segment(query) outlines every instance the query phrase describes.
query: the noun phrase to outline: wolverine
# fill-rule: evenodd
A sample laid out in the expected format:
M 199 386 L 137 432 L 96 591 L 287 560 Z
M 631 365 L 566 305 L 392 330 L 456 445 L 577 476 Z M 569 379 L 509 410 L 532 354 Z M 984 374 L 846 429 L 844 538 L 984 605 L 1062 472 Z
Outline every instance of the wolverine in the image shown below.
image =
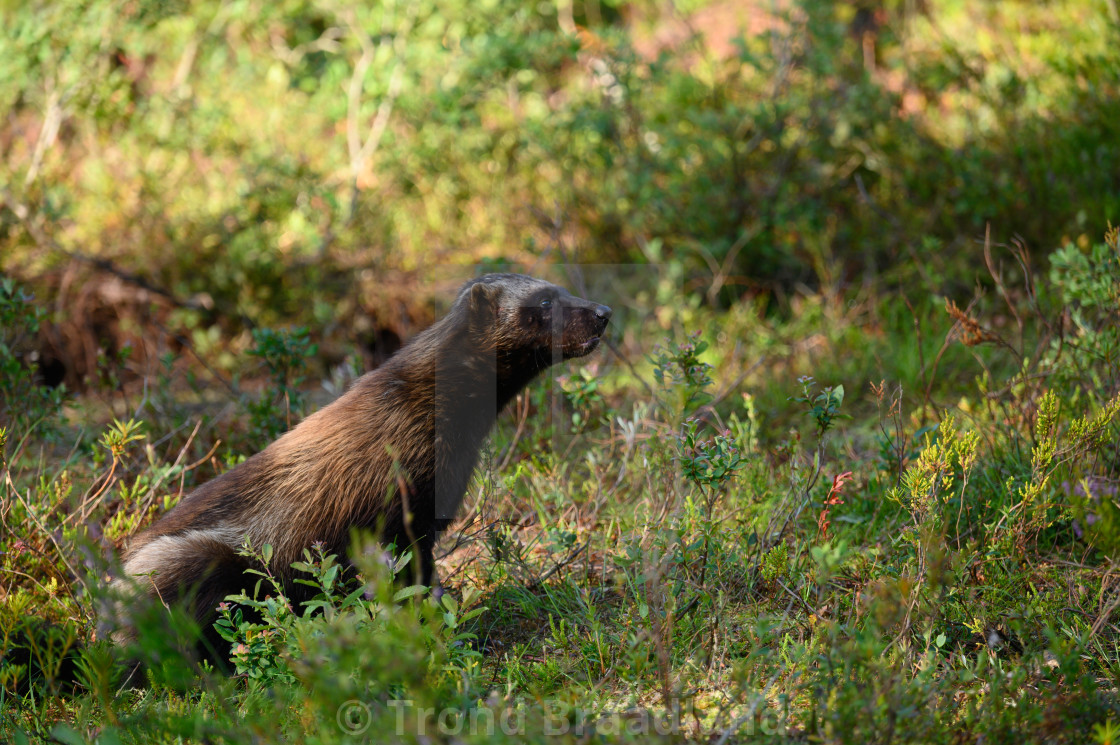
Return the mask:
M 413 551 L 416 581 L 436 589 L 433 551 L 438 532 L 450 523 L 468 486 L 484 440 L 502 408 L 537 375 L 557 362 L 586 355 L 597 349 L 612 313 L 609 307 L 573 296 L 565 289 L 534 277 L 512 274 L 490 274 L 468 281 L 459 291 L 447 315 L 413 339 L 377 369 L 360 377 L 342 397 L 311 415 L 263 450 L 229 471 L 193 490 L 153 525 L 132 540 L 123 557 L 124 569 L 150 597 L 164 603 L 185 603 L 204 629 L 210 630 L 219 601 L 252 586 L 244 572 L 253 562 L 238 552 L 247 538 L 253 547 L 272 545 L 271 567 L 293 600 L 303 599 L 307 588 L 295 582 L 291 565 L 314 543 L 345 560 L 355 529 L 373 531 L 384 545 Z

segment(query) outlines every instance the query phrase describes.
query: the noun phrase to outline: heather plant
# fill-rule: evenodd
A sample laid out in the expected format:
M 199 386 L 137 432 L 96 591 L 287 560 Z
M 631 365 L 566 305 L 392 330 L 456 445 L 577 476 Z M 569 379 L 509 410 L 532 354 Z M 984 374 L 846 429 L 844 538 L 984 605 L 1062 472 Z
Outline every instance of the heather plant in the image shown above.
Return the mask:
M 935 434 L 927 433 L 925 444 L 914 462 L 903 474 L 901 488 L 891 490 L 890 495 L 910 512 L 913 523 L 911 531 L 932 531 L 940 540 L 951 532 L 960 535 L 962 518 L 966 518 L 966 527 L 972 524 L 964 512 L 970 500 L 966 498 L 969 477 L 977 461 L 979 441 L 978 433 L 959 431 L 954 417 L 948 414 L 940 423 Z
M 1072 527 L 1078 538 L 1084 538 L 1115 561 L 1120 554 L 1120 543 L 1116 540 L 1120 533 L 1120 500 L 1116 483 L 1097 477 L 1086 477 L 1072 484 L 1063 481 L 1074 516 Z

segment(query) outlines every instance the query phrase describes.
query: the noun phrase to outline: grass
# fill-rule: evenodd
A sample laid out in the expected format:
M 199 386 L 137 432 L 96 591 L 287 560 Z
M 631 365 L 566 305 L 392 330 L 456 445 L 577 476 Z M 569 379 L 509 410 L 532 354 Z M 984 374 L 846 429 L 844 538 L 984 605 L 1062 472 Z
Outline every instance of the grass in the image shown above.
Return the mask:
M 232 601 L 223 616 L 237 674 L 231 678 L 192 669 L 182 652 L 190 625 L 161 608 L 136 620 L 142 639 L 128 653 L 149 662 L 145 686 L 125 687 L 97 621 L 106 619 L 105 555 L 188 490 L 266 443 L 273 417 L 287 418 L 311 348 L 305 332 L 259 334 L 257 355 L 274 384 L 263 394 L 228 398 L 237 415 L 222 419 L 218 402 L 200 415 L 170 394 L 157 406 L 147 386 L 121 386 L 107 404 L 88 398 L 65 409 L 36 397 L 41 413 L 7 428 L 0 512 L 3 523 L 3 640 L 30 633 L 33 664 L 21 669 L 0 661 L 3 738 L 13 742 L 481 741 L 934 742 L 1116 742 L 1120 729 L 1120 636 L 1114 527 L 1119 379 L 1114 365 L 1118 249 L 1113 231 L 1092 265 L 1063 254 L 1052 277 L 961 309 L 935 299 L 802 294 L 783 318 L 741 306 L 725 312 L 686 305 L 651 314 L 621 282 L 610 302 L 620 310 L 615 349 L 527 390 L 499 421 L 458 524 L 444 537 L 440 567 L 451 592 L 438 603 L 391 581 L 395 568 L 359 553 L 360 579 L 311 551 L 303 568 L 323 592 L 312 609 L 290 608 L 270 588 L 238 602 L 261 610 L 263 623 L 244 622 Z M 77 691 L 50 682 L 75 637 L 85 639 Z M 30 322 L 34 305 L 13 303 L 13 319 Z M 38 670 L 30 692 L 15 698 L 20 677 Z M 106 425 L 125 401 L 131 418 Z M 1052 312 L 1069 318 L 1055 338 Z M 168 390 L 187 389 L 180 369 Z

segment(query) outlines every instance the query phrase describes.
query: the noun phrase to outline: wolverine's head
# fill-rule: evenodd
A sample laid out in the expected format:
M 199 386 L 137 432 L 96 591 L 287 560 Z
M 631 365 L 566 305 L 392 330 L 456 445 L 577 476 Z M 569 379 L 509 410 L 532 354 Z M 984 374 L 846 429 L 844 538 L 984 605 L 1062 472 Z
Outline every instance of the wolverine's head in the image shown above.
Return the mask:
M 468 282 L 461 290 L 456 305 L 462 303 L 472 319 L 472 325 L 494 344 L 495 349 L 501 353 L 532 358 L 537 366 L 544 368 L 558 360 L 584 356 L 596 349 L 612 314 L 610 307 L 576 297 L 562 287 L 529 276 L 512 274 L 489 274 Z

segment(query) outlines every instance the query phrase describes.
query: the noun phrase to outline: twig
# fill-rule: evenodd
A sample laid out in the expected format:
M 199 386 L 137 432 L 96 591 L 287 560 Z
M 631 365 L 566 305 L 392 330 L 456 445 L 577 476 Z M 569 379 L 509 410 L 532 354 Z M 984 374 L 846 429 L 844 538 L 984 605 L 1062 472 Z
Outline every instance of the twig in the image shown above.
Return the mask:
M 36 180 L 47 150 L 53 145 L 57 137 L 63 118 L 63 112 L 60 93 L 54 89 L 55 81 L 51 80 L 51 89 L 48 95 L 46 112 L 32 156 L 32 161 L 24 180 L 24 187 L 29 186 Z
M 602 341 L 613 354 L 626 365 L 634 378 L 640 382 L 650 396 L 654 396 L 654 391 L 648 382 L 641 376 L 637 372 L 633 365 L 621 352 L 615 343 L 607 337 L 603 337 Z
M 519 395 L 518 410 L 518 423 L 513 437 L 508 445 L 499 465 L 497 470 L 504 470 L 511 460 L 517 445 L 524 431 L 528 417 L 529 403 L 529 397 L 523 393 Z
M 546 573 L 538 577 L 528 585 L 530 587 L 538 587 L 553 576 L 561 569 L 569 565 L 582 553 L 587 549 L 590 543 L 590 538 L 587 541 L 571 550 L 568 555 L 562 561 L 558 562 Z
M 181 473 L 185 475 L 207 461 L 221 444 L 221 440 L 217 439 L 204 457 L 183 468 Z M 167 471 L 167 474 L 178 465 L 186 451 L 190 446 L 202 423 L 201 418 L 187 441 L 180 450 L 173 464 Z M 156 490 L 161 486 L 166 477 L 162 476 L 149 488 L 146 502 L 138 514 L 144 514 L 154 499 Z M 180 484 L 180 493 L 183 488 Z
M 359 131 L 360 101 L 364 86 L 364 78 L 382 44 L 375 44 L 363 27 L 352 9 L 345 13 L 344 20 L 362 48 L 362 53 L 355 65 L 348 87 L 347 108 L 347 140 L 351 170 L 351 201 L 346 220 L 350 220 L 355 212 L 358 192 L 358 179 L 365 169 L 366 163 L 379 147 L 396 99 L 400 93 L 404 63 L 403 46 L 411 27 L 416 12 L 414 4 L 409 4 L 413 9 L 412 13 L 395 33 L 393 45 L 398 61 L 391 74 L 386 92 L 371 123 L 368 135 L 363 139 Z
M 115 455 L 111 464 L 110 471 L 100 489 L 91 497 L 87 500 L 84 500 L 80 510 L 81 514 L 79 522 L 84 521 L 86 517 L 85 512 L 85 506 L 91 502 L 95 506 L 107 491 L 110 485 L 115 481 L 114 476 L 119 460 Z M 72 517 L 80 512 L 73 512 L 62 521 L 65 526 Z
M 1117 607 L 1120 606 L 1120 588 L 1118 588 L 1110 605 L 1100 614 L 1091 627 L 1089 636 L 1091 637 L 1097 634 Z
M 273 34 L 270 40 L 270 45 L 277 58 L 289 67 L 298 64 L 308 53 L 323 52 L 338 53 L 341 49 L 341 45 L 337 41 L 343 37 L 343 30 L 335 25 L 323 31 L 316 40 L 298 45 L 294 47 L 288 47 L 281 33 Z
M 775 578 L 775 580 L 780 587 L 796 601 L 804 607 L 808 613 L 815 615 L 816 611 L 803 599 L 795 593 L 783 583 L 782 583 L 780 579 Z
M 50 541 L 54 546 L 58 554 L 59 560 L 63 563 L 74 578 L 82 587 L 84 591 L 88 592 L 88 588 L 82 576 L 78 574 L 70 563 L 54 535 L 41 524 L 30 506 L 24 499 L 11 479 L 10 472 L 5 469 L 5 477 L 9 487 L 23 506 L 27 514 L 35 525 Z
M 166 299 L 175 306 L 194 310 L 205 311 L 212 310 L 207 305 L 199 301 L 182 299 L 165 289 L 154 284 L 146 278 L 123 269 L 109 260 L 91 256 L 66 248 L 44 233 L 32 222 L 29 208 L 15 199 L 9 190 L 5 189 L 1 193 L 3 201 L 18 219 L 38 246 L 42 249 L 58 252 L 70 258 L 90 265 L 97 269 L 113 275 L 126 282 Z

